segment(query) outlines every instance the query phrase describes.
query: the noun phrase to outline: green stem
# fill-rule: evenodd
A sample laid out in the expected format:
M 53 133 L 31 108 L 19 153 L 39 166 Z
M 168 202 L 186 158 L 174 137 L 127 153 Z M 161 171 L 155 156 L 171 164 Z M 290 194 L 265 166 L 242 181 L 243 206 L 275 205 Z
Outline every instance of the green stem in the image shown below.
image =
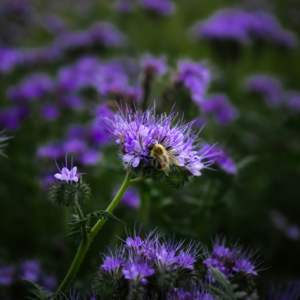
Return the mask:
M 62 292 L 68 287 L 75 277 L 78 272 L 81 265 L 94 239 L 98 233 L 102 228 L 108 219 L 104 217 L 100 217 L 99 219 L 91 229 L 87 235 L 86 238 L 81 241 L 78 248 L 74 258 L 70 266 L 66 275 L 56 291 L 55 296 L 58 296 L 60 292 Z M 108 206 L 105 211 L 109 214 L 112 214 L 117 205 L 119 204 L 130 183 L 130 175 L 128 171 L 125 177 L 120 188 Z

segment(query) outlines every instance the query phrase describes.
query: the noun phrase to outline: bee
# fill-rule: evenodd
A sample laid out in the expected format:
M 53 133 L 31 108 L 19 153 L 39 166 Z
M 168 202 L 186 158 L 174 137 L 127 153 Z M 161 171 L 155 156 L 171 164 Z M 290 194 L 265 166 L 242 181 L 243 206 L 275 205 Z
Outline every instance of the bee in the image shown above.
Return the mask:
M 162 144 L 158 143 L 154 144 L 150 152 L 150 156 L 154 159 L 155 167 L 164 172 L 168 174 L 172 165 L 178 165 L 177 161 L 173 154 L 165 148 Z

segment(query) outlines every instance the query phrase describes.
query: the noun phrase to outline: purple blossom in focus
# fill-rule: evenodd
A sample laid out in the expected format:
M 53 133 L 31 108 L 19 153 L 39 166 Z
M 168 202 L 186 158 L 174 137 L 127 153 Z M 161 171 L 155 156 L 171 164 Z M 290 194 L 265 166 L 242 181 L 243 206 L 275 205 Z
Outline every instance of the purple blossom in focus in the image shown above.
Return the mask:
M 111 256 L 105 256 L 104 260 L 100 268 L 106 272 L 115 273 L 113 272 L 118 272 L 121 268 L 123 264 L 123 262 L 122 258 L 118 258 L 120 257 L 109 255 Z
M 140 205 L 140 198 L 138 193 L 136 189 L 132 188 L 129 188 L 124 195 L 121 203 L 131 208 L 138 209 Z
M 107 120 L 108 126 L 110 131 L 115 138 L 116 143 L 119 144 L 122 150 L 122 157 L 124 165 L 128 168 L 155 168 L 155 164 L 161 164 L 151 153 L 154 145 L 162 145 L 167 151 L 167 155 L 171 157 L 169 168 L 173 166 L 187 170 L 191 174 L 195 176 L 200 176 L 202 170 L 208 165 L 207 157 L 201 154 L 201 148 L 198 146 L 197 141 L 191 130 L 192 123 L 186 124 L 179 124 L 173 125 L 175 121 L 173 114 L 169 115 L 164 114 L 156 116 L 153 110 L 149 110 L 144 113 L 136 111 L 127 111 L 116 113 L 112 119 Z M 158 169 L 163 166 L 158 166 Z
M 175 4 L 170 0 L 139 0 L 141 7 L 147 11 L 148 11 L 157 15 L 164 16 L 168 16 L 174 13 L 175 11 Z
M 237 110 L 230 102 L 226 95 L 220 94 L 216 94 L 205 100 L 199 103 L 199 105 L 201 109 L 204 113 L 211 114 L 216 122 L 220 124 L 221 125 L 227 125 L 232 122 L 236 119 L 238 115 L 238 111 Z
M 240 248 L 234 247 L 230 248 L 226 246 L 224 241 L 216 241 L 214 245 L 211 253 L 207 255 L 207 258 L 203 262 L 204 266 L 209 269 L 214 268 L 218 269 L 222 273 L 229 278 L 239 274 L 247 276 L 257 276 L 257 271 L 255 266 L 248 255 L 242 252 Z
M 63 167 L 60 172 L 55 174 L 54 177 L 55 178 L 61 181 L 64 181 L 68 183 L 75 182 L 76 184 L 79 180 L 79 175 L 77 172 L 77 167 L 75 166 L 70 169 L 70 171 L 67 167 Z
M 176 84 L 182 84 L 189 92 L 193 101 L 198 104 L 203 100 L 208 88 L 211 81 L 211 72 L 207 67 L 202 64 L 188 60 L 180 60 L 177 64 L 177 71 L 174 79 Z
M 141 284 L 146 284 L 147 282 L 147 277 L 148 277 L 152 276 L 155 272 L 155 270 L 146 262 L 142 262 L 128 261 L 124 266 L 122 270 L 125 279 L 134 281 L 139 282 L 143 283 Z

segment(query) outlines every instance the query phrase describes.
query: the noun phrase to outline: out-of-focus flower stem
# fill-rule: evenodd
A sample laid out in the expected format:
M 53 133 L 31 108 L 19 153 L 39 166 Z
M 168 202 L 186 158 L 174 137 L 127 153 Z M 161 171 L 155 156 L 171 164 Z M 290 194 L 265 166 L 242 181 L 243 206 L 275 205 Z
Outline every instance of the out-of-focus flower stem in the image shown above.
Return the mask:
M 100 217 L 99 219 L 87 234 L 86 238 L 81 241 L 78 248 L 74 258 L 64 278 L 58 288 L 54 296 L 54 300 L 61 292 L 65 291 L 76 276 L 83 261 L 93 241 L 108 219 L 104 217 Z M 124 194 L 131 183 L 130 172 L 128 171 L 118 191 L 110 203 L 107 207 L 105 211 L 108 214 L 112 214 L 114 210 L 120 202 Z

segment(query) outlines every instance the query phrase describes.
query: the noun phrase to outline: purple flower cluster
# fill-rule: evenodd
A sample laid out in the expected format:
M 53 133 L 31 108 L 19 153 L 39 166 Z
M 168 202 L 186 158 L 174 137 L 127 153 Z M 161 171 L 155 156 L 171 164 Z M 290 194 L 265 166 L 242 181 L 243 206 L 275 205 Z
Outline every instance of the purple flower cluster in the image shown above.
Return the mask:
M 48 274 L 43 271 L 40 262 L 37 260 L 26 260 L 17 265 L 4 265 L 0 266 L 0 286 L 7 286 L 5 287 L 11 286 L 15 282 L 19 280 L 24 280 L 29 281 L 43 285 L 46 289 L 52 290 L 56 285 L 56 278 L 53 276 Z
M 251 93 L 256 94 L 262 97 L 268 106 L 273 107 L 282 107 L 292 112 L 300 112 L 300 92 L 296 90 L 285 90 L 285 89 L 280 79 L 274 76 L 266 74 L 253 74 L 245 79 L 244 86 L 247 92 Z
M 266 41 L 277 45 L 289 48 L 293 48 L 297 46 L 298 41 L 295 35 L 291 32 L 283 28 L 278 21 L 272 14 L 262 11 L 249 11 L 235 8 L 221 9 L 215 13 L 206 20 L 198 22 L 193 26 L 192 31 L 195 38 L 220 41 L 232 41 L 243 44 L 246 44 L 256 40 Z
M 158 76 L 156 77 L 163 76 L 167 71 L 168 67 L 166 61 L 166 57 L 162 56 L 160 57 L 156 57 L 149 54 L 145 54 L 147 55 L 142 56 L 141 61 L 141 67 L 144 73 L 151 77 L 154 76 Z
M 126 42 L 126 38 L 124 34 L 119 31 L 114 25 L 108 22 L 99 22 L 92 25 L 87 29 L 83 31 L 73 32 L 62 32 L 50 45 L 37 48 L 26 49 L 0 48 L 0 72 L 5 73 L 13 72 L 18 66 L 29 67 L 35 65 L 47 64 L 55 62 L 61 59 L 66 53 L 79 49 L 91 48 L 95 46 L 98 46 L 106 48 L 118 48 L 124 46 Z
M 18 84 L 15 86 L 10 87 L 7 91 L 7 97 L 11 100 L 17 102 L 24 102 L 33 101 L 44 97 L 53 91 L 55 87 L 53 80 L 45 73 L 35 73 L 28 76 Z
M 170 0 L 139 0 L 140 2 L 141 7 L 145 10 L 158 15 L 164 16 L 168 16 L 174 13 L 175 11 L 175 4 Z
M 232 105 L 226 95 L 222 94 L 216 94 L 205 100 L 200 102 L 199 105 L 200 109 L 206 114 L 208 114 L 212 115 L 213 119 L 218 123 L 221 125 L 227 125 L 234 121 L 238 116 L 238 112 L 236 108 Z
M 135 2 L 134 1 L 126 0 L 117 0 L 115 3 L 115 7 L 118 12 L 123 13 L 129 13 L 133 11 L 138 7 L 142 8 L 145 11 L 151 13 L 155 15 L 164 17 L 172 15 L 175 11 L 176 8 L 174 3 L 170 0 L 139 0 Z
M 184 59 L 186 60 L 179 60 L 177 64 L 177 71 L 174 78 L 175 84 L 179 84 L 189 91 L 192 99 L 197 104 L 203 101 L 206 92 L 208 88 L 212 78 L 210 70 L 204 65 L 200 63 L 194 62 L 190 60 Z
M 230 247 L 232 248 L 227 247 L 224 241 L 216 241 L 214 245 L 211 253 L 207 255 L 207 258 L 203 262 L 204 266 L 209 270 L 211 268 L 215 268 L 226 276 L 230 278 L 237 275 L 250 276 L 257 276 L 257 271 L 256 267 L 251 260 L 250 257 L 239 248 L 237 247 Z
M 126 280 L 147 284 L 149 277 L 150 277 L 163 272 L 176 272 L 182 270 L 190 271 L 194 270 L 197 257 L 197 245 L 191 244 L 187 247 L 184 247 L 183 243 L 173 243 L 162 240 L 156 234 L 152 233 L 144 239 L 137 235 L 132 237 L 127 237 L 121 249 L 114 255 L 112 254 L 105 256 L 103 263 L 101 267 L 102 272 L 106 272 L 116 276 L 122 275 Z
M 267 104 L 271 106 L 276 106 L 280 105 L 283 99 L 282 100 L 283 92 L 283 87 L 281 81 L 277 78 L 273 76 L 266 74 L 254 74 L 246 78 L 246 79 L 244 84 L 247 91 L 248 91 L 255 94 L 261 95 Z
M 225 172 L 230 175 L 234 175 L 237 174 L 238 170 L 236 163 L 227 152 L 225 149 L 218 145 L 214 145 L 213 148 L 211 145 L 205 144 L 203 147 L 203 151 L 210 160 L 221 169 Z
M 195 136 L 192 132 L 192 123 L 185 124 L 175 123 L 175 118 L 174 114 L 166 115 L 167 114 L 155 115 L 154 110 L 149 110 L 143 113 L 138 111 L 125 110 L 127 111 L 116 113 L 112 119 L 107 120 L 108 126 L 110 131 L 115 138 L 116 143 L 120 145 L 122 152 L 122 159 L 125 166 L 133 169 L 142 168 L 149 168 L 164 171 L 167 175 L 171 167 L 177 167 L 185 170 L 195 176 L 200 176 L 202 171 L 209 163 L 206 156 L 201 151 L 201 147 L 199 147 Z
M 63 68 L 59 71 L 58 78 L 58 89 L 63 92 L 74 93 L 84 89 L 91 88 L 95 90 L 100 96 L 105 97 L 113 96 L 122 98 L 122 100 L 129 99 L 135 101 L 139 101 L 142 96 L 142 91 L 139 85 L 135 86 L 131 85 L 131 80 L 128 68 L 126 66 L 126 62 L 114 60 L 106 62 L 101 62 L 95 57 L 87 56 L 89 57 L 83 57 L 74 64 Z
M 128 188 L 122 199 L 122 202 L 120 202 L 128 207 L 135 209 L 139 208 L 140 204 L 140 197 L 137 190 L 133 188 Z

